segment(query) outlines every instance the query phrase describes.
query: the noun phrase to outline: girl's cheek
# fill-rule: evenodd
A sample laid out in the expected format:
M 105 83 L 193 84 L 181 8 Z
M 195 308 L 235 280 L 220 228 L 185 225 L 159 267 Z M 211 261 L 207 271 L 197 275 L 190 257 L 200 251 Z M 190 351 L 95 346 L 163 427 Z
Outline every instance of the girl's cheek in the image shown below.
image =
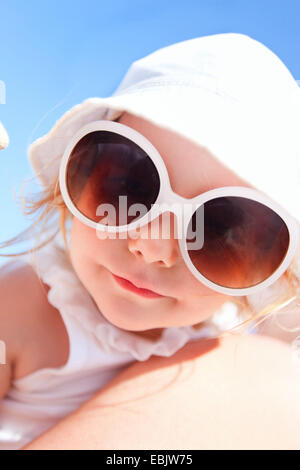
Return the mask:
M 74 219 L 71 231 L 70 244 L 70 254 L 74 265 L 78 264 L 80 260 L 80 262 L 84 265 L 95 251 L 96 245 L 96 237 L 94 233 L 94 229 L 86 226 L 79 221 Z
M 84 252 L 87 255 L 97 247 L 99 240 L 96 234 L 96 230 L 92 228 L 87 226 L 76 219 L 74 219 L 71 231 L 71 246 L 70 248 L 75 255 L 78 252 L 83 254 Z
M 74 220 L 71 231 L 70 244 L 70 253 L 73 264 L 79 265 L 80 262 L 83 265 L 97 264 L 106 266 L 107 264 L 110 265 L 110 259 L 115 257 L 120 249 L 119 240 L 111 240 L 107 238 L 107 234 L 101 235 L 95 229 L 82 224 L 79 220 Z

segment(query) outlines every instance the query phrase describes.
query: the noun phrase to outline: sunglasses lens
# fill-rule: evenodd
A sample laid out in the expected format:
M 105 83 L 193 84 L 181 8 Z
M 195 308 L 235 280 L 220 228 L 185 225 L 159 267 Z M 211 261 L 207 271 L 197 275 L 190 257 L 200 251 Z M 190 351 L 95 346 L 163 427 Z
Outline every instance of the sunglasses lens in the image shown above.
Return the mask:
M 156 201 L 160 187 L 160 181 L 158 172 L 154 163 L 144 150 L 131 140 L 116 133 L 102 130 L 92 132 L 84 136 L 75 146 L 68 161 L 67 170 L 67 186 L 69 195 L 73 203 L 80 212 L 88 218 L 95 222 L 113 226 L 125 225 L 140 218 L 151 209 L 151 205 Z M 143 206 L 131 207 L 135 203 Z
M 270 208 L 256 201 L 241 197 L 220 197 L 209 201 L 204 204 L 204 234 L 204 243 L 198 250 L 195 242 L 198 230 L 203 230 L 203 227 L 197 227 L 197 221 L 202 220 L 195 211 L 190 221 L 188 229 L 189 239 L 187 239 L 188 253 L 191 261 L 200 274 L 216 284 L 228 288 L 245 288 L 253 286 L 262 282 L 271 276 L 280 265 L 285 257 L 289 246 L 289 230 L 282 218 Z M 193 250 L 193 244 L 197 248 Z M 191 235 L 195 234 L 193 239 Z

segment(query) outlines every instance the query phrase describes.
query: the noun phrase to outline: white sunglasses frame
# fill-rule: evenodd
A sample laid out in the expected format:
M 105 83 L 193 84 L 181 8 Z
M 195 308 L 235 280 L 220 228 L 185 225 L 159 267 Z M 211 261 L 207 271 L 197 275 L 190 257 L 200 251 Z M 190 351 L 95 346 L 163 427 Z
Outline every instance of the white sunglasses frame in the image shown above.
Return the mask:
M 183 224 L 183 237 L 178 239 L 181 254 L 188 268 L 195 277 L 206 286 L 219 293 L 232 296 L 243 296 L 256 293 L 273 284 L 286 270 L 290 264 L 297 250 L 300 235 L 298 222 L 285 211 L 281 206 L 261 192 L 252 188 L 240 186 L 229 186 L 212 189 L 192 198 L 185 198 L 174 192 L 171 187 L 168 172 L 162 157 L 158 151 L 147 138 L 133 128 L 115 121 L 103 120 L 91 122 L 80 128 L 68 143 L 61 160 L 59 174 L 59 183 L 62 196 L 69 210 L 76 218 L 89 227 L 108 232 L 119 233 L 138 228 L 149 223 L 165 211 L 162 207 L 168 206 L 167 211 L 175 214 L 179 223 Z M 209 280 L 200 273 L 191 262 L 186 245 L 186 235 L 191 215 L 183 211 L 172 210 L 172 204 L 192 204 L 198 207 L 210 200 L 221 196 L 235 196 L 244 197 L 262 203 L 277 213 L 284 221 L 289 231 L 289 246 L 285 258 L 272 275 L 260 283 L 246 288 L 230 288 L 219 285 Z M 92 132 L 102 130 L 114 132 L 131 140 L 147 153 L 155 165 L 160 179 L 160 189 L 156 200 L 150 211 L 136 221 L 127 225 L 115 226 L 109 226 L 91 220 L 78 210 L 71 200 L 67 186 L 67 166 L 72 151 L 77 143 L 86 135 Z

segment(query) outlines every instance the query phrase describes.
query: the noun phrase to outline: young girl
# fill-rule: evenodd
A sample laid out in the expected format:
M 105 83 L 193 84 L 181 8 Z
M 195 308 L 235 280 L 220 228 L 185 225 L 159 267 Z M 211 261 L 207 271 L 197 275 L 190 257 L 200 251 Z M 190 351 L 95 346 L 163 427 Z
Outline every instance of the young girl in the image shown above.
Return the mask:
M 299 231 L 300 210 L 297 202 L 300 190 L 298 161 L 299 151 L 295 121 L 300 102 L 298 85 L 282 62 L 265 46 L 244 35 L 229 33 L 192 39 L 159 50 L 133 63 L 112 98 L 91 98 L 67 112 L 47 135 L 34 142 L 29 149 L 29 158 L 43 187 L 40 199 L 31 202 L 30 213 L 44 209 L 33 226 L 40 229 L 35 247 L 0 269 L 0 338 L 6 345 L 6 363 L 0 366 L 0 449 L 19 449 L 86 401 L 133 361 L 146 361 L 152 355 L 171 356 L 189 341 L 218 336 L 245 321 L 263 318 L 277 310 L 291 314 L 298 310 L 299 280 Z M 124 224 L 113 216 L 124 215 L 119 206 L 121 196 L 126 196 L 129 208 L 145 208 L 145 214 L 134 218 L 135 212 L 126 212 Z M 24 239 L 23 235 L 1 245 L 5 247 Z M 159 237 L 153 237 L 149 228 L 160 228 Z M 160 236 L 166 225 L 170 228 L 169 237 Z

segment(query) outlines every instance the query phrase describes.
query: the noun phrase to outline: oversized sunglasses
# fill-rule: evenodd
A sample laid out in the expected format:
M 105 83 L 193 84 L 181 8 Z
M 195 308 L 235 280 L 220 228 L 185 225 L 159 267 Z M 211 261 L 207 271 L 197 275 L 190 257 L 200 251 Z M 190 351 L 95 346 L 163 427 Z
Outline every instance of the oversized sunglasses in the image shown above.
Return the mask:
M 232 296 L 240 296 L 252 294 L 272 284 L 283 274 L 290 264 L 297 249 L 299 237 L 298 223 L 279 205 L 257 189 L 240 186 L 226 186 L 210 190 L 191 198 L 184 198 L 172 190 L 166 166 L 158 150 L 139 132 L 123 124 L 113 121 L 100 120 L 92 122 L 82 127 L 70 141 L 61 160 L 59 180 L 62 197 L 71 213 L 83 223 L 97 230 L 113 233 L 128 232 L 148 224 L 164 212 L 175 213 L 178 226 L 182 229 L 178 242 L 183 259 L 187 267 L 198 280 L 215 291 Z M 121 198 L 126 199 L 126 208 L 145 207 L 144 214 L 140 211 L 138 216 L 129 210 L 120 219 L 120 202 Z M 103 209 L 114 208 L 115 217 L 104 217 Z

